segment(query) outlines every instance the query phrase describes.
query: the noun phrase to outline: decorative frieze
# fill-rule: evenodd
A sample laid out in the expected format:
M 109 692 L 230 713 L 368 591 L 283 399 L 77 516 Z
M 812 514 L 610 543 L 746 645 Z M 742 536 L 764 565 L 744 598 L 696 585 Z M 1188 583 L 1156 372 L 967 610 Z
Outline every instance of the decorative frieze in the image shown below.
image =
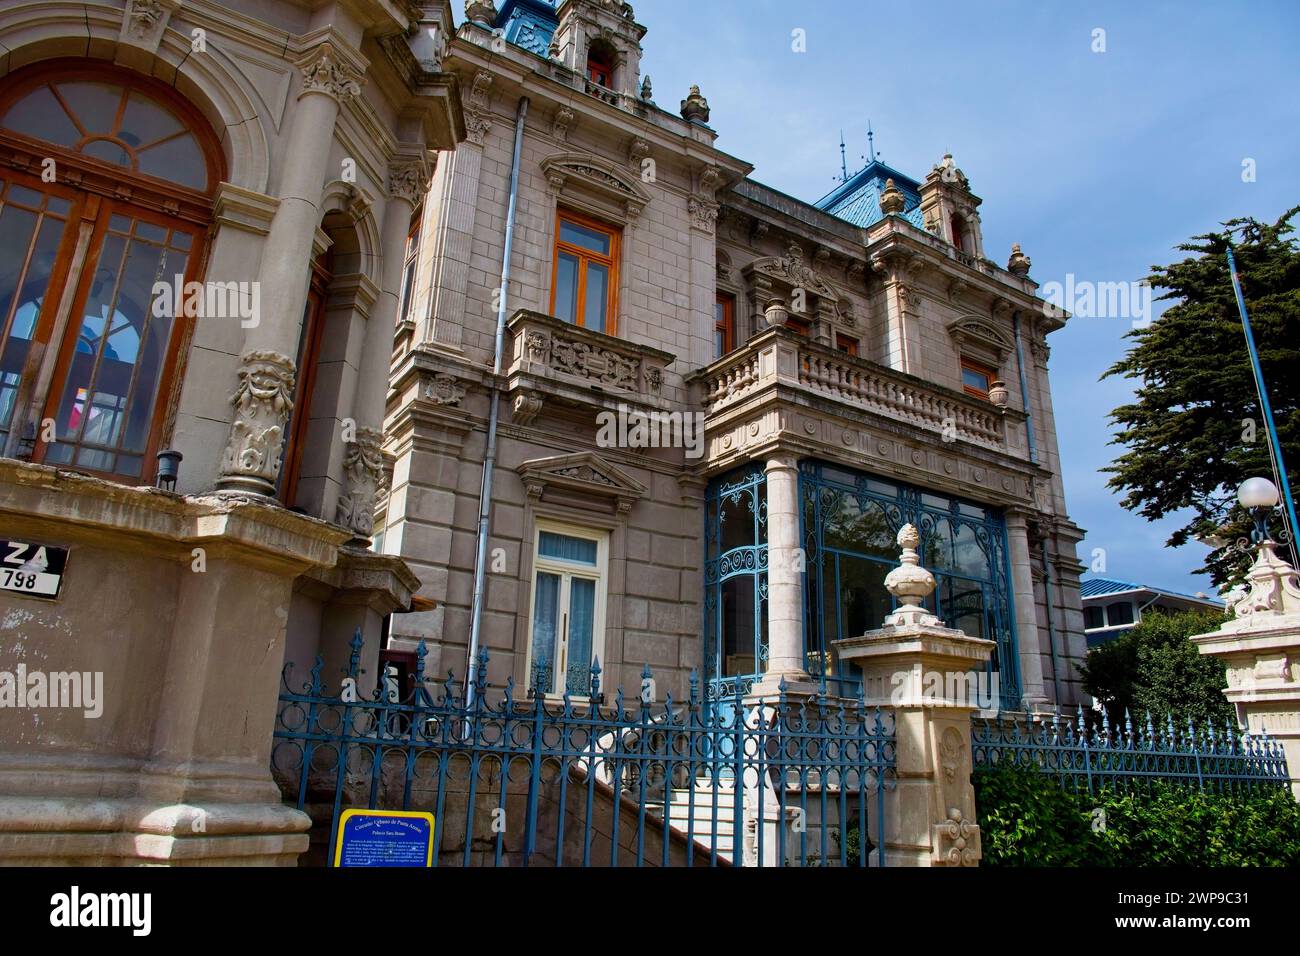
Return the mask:
M 238 373 L 238 387 L 231 400 L 235 413 L 224 454 L 219 485 L 224 488 L 237 488 L 263 494 L 274 494 L 279 477 L 283 442 L 293 407 L 292 397 L 295 379 L 295 365 L 289 357 L 270 350 L 254 350 L 243 355 Z
M 338 499 L 335 522 L 348 528 L 361 537 L 369 537 L 373 532 L 373 523 L 376 501 L 384 482 L 384 457 L 381 450 L 382 432 L 376 428 L 360 427 L 356 430 L 355 440 L 345 443 L 343 466 L 344 492 Z

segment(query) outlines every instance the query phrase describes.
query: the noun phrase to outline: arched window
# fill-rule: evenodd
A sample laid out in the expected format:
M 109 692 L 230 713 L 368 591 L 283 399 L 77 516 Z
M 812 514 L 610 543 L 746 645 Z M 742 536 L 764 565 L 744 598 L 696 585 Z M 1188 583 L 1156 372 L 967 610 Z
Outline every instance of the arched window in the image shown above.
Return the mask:
M 223 175 L 219 144 L 202 116 L 164 84 L 113 66 L 62 59 L 24 70 L 7 79 L 0 101 L 0 259 L 0 452 L 138 483 L 150 480 L 180 376 L 181 351 L 201 298 L 185 285 L 197 279 L 212 208 L 210 195 Z M 240 321 L 237 316 L 214 316 L 212 321 Z
M 951 239 L 952 243 L 958 252 L 966 252 L 965 243 L 966 223 L 962 217 L 954 215 L 951 222 Z
M 605 43 L 598 41 L 592 44 L 588 51 L 587 64 L 587 76 L 590 81 L 607 89 L 613 89 L 614 54 L 612 49 Z

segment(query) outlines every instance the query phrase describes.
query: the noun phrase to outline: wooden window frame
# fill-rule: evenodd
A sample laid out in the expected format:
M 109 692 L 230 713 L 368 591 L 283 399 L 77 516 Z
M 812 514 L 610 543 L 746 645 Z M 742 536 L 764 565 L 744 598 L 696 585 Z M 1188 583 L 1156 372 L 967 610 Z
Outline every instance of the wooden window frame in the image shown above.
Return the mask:
M 995 369 L 981 362 L 963 356 L 960 361 L 960 369 L 962 373 L 961 383 L 964 392 L 969 395 L 986 400 L 990 399 L 988 389 L 981 390 L 965 383 L 964 372 L 968 370 L 986 376 L 990 386 L 997 380 L 998 374 Z
M 604 335 L 618 335 L 618 314 L 619 268 L 621 245 L 621 230 L 617 227 L 561 206 L 556 212 L 550 302 L 550 314 L 555 317 L 559 257 L 562 252 L 577 257 L 579 261 L 577 288 L 575 292 L 575 326 L 585 328 L 587 264 L 594 263 L 605 265 L 609 272 L 609 282 Z M 565 220 L 603 233 L 610 238 L 610 253 L 607 257 L 586 248 L 562 241 L 561 226 Z
M 613 77 L 614 71 L 612 61 L 598 50 L 589 50 L 587 55 L 586 72 L 588 80 L 608 90 L 613 90 Z
M 538 578 L 542 572 L 560 576 L 562 582 L 569 581 L 576 577 L 595 581 L 592 632 L 592 656 L 605 662 L 606 615 L 608 608 L 611 532 L 598 528 L 586 528 L 550 519 L 538 518 L 532 531 L 533 563 L 530 576 L 529 607 L 526 623 L 526 636 L 525 672 L 531 685 L 533 670 L 533 639 L 537 601 Z M 597 546 L 596 563 L 591 565 L 540 556 L 540 535 L 544 532 L 595 542 Z M 541 690 L 545 699 L 557 701 L 564 699 L 567 677 L 567 633 L 562 636 L 559 630 L 568 628 L 567 620 L 557 623 L 556 642 L 556 658 L 553 662 L 550 687 Z M 569 693 L 569 700 L 588 702 L 590 695 Z M 562 596 L 556 611 L 567 605 L 567 594 L 562 583 Z M 565 654 L 562 660 L 559 651 L 563 643 Z
M 851 336 L 846 335 L 842 333 L 836 333 L 836 349 L 841 352 L 853 357 L 858 357 L 859 340 Z
M 310 421 L 311 407 L 319 357 L 324 335 L 330 280 L 331 255 L 328 251 L 313 261 L 300 352 L 294 359 L 299 362 L 294 398 L 294 408 L 288 429 L 277 495 L 286 508 L 292 508 L 295 502 Z
M 225 164 L 219 141 L 201 111 L 169 86 L 156 79 L 116 65 L 62 57 L 15 71 L 0 94 L 0 118 L 20 99 L 38 87 L 59 80 L 85 80 L 116 84 L 135 89 L 171 110 L 194 137 L 202 153 L 208 179 L 205 191 L 196 190 L 0 127 L 0 168 L 6 178 L 38 191 L 73 200 L 47 289 L 59 292 L 46 295 L 33 332 L 33 347 L 23 379 L 43 382 L 44 394 L 27 395 L 27 408 L 39 406 L 41 419 L 56 418 L 84 317 L 84 310 L 110 220 L 117 214 L 191 234 L 184 282 L 199 281 L 205 271 L 213 214 L 212 194 L 225 178 Z M 139 476 L 105 472 L 72 462 L 58 467 L 120 483 L 152 484 L 157 471 L 156 453 L 174 420 L 195 319 L 184 310 L 173 318 L 174 326 L 161 365 Z M 24 171 L 32 166 L 31 159 L 49 156 L 56 159 L 57 181 L 51 184 Z M 70 296 L 70 306 L 58 342 L 53 341 L 54 327 L 61 303 Z M 49 380 L 40 379 L 41 361 L 51 348 L 57 350 Z M 38 426 L 32 461 L 43 462 L 48 447 Z M 82 227 L 90 228 L 84 261 L 77 263 Z
M 790 313 L 784 323 L 784 327 L 795 333 L 805 337 L 810 337 L 812 326 L 811 320 Z
M 405 247 L 403 266 L 403 279 L 399 303 L 398 320 L 399 327 L 409 319 L 414 291 L 418 276 L 414 268 L 418 262 L 422 221 L 422 208 L 417 208 L 412 215 Z
M 718 291 L 715 300 L 715 319 L 714 323 L 715 339 L 718 332 L 722 332 L 723 340 L 722 354 L 714 356 L 714 360 L 724 357 L 732 352 L 735 348 L 735 311 L 736 297 L 730 293 Z M 720 304 L 723 308 L 722 318 L 718 318 L 716 308 Z

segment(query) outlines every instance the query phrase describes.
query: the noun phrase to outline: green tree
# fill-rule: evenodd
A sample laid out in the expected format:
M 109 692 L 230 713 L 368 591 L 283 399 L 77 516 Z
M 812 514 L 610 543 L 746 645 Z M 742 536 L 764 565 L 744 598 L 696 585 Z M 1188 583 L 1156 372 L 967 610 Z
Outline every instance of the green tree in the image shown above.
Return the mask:
M 1266 433 L 1225 256 L 1231 239 L 1292 488 L 1300 487 L 1300 345 L 1300 251 L 1291 235 L 1298 205 L 1271 225 L 1248 218 L 1224 222 L 1225 231 L 1197 236 L 1177 248 L 1194 255 L 1167 266 L 1153 266 L 1149 280 L 1161 299 L 1174 301 L 1157 321 L 1127 334 L 1135 344 L 1103 377 L 1119 375 L 1136 381 L 1135 401 L 1112 410 L 1111 418 L 1120 428 L 1112 443 L 1128 447 L 1107 470 L 1111 489 L 1125 492 L 1122 505 L 1153 521 L 1188 508 L 1192 518 L 1168 538 L 1168 545 L 1177 548 L 1196 535 L 1216 535 L 1227 543 L 1208 554 L 1204 567 L 1217 585 L 1239 579 L 1249 563 L 1249 550 L 1230 546 L 1249 532 L 1249 519 L 1235 502 L 1235 489 L 1246 477 L 1271 474 Z
M 1230 720 L 1235 727 L 1234 711 L 1221 692 L 1227 684 L 1223 662 L 1201 654 L 1189 637 L 1217 629 L 1224 617 L 1213 611 L 1191 611 L 1174 614 L 1148 611 L 1134 628 L 1113 641 L 1091 649 L 1080 669 L 1085 690 L 1104 704 L 1113 725 L 1123 721 L 1126 709 L 1137 722 L 1148 712 L 1161 719 L 1171 715 L 1181 731 L 1189 718 L 1200 728 L 1210 721 L 1219 730 Z

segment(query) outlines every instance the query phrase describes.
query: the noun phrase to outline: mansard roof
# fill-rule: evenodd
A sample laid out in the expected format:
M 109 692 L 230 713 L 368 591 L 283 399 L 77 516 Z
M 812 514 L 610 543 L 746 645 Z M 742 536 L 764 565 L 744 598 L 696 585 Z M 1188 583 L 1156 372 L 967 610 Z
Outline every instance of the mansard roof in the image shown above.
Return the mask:
M 879 199 L 889 178 L 904 195 L 905 204 L 902 216 L 918 228 L 924 228 L 920 207 L 920 183 L 876 159 L 813 205 L 818 208 L 862 228 L 868 227 L 885 218 Z
M 556 4 L 547 0 L 506 0 L 499 12 L 496 27 L 504 31 L 506 41 L 542 57 L 547 57 L 551 40 L 558 26 Z

